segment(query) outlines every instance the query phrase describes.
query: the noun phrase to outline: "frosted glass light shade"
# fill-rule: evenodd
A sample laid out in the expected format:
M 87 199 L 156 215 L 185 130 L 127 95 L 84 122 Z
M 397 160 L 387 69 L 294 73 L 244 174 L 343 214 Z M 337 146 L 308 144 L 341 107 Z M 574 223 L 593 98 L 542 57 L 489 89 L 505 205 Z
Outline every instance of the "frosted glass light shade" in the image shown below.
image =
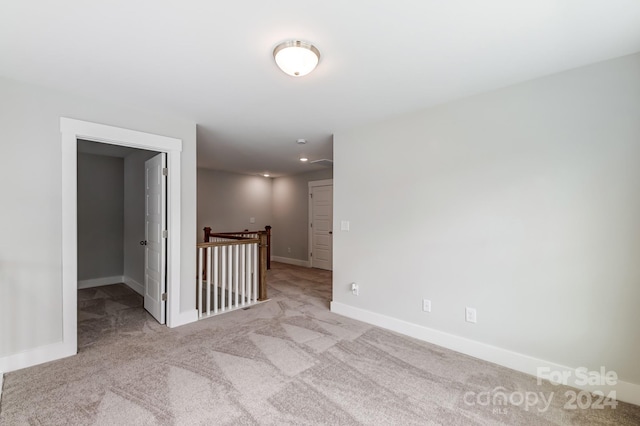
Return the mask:
M 273 53 L 275 61 L 279 68 L 284 72 L 289 75 L 296 77 L 304 76 L 314 70 L 319 61 L 320 53 L 316 47 L 303 41 L 296 40 L 294 41 L 288 41 L 280 44 L 275 48 Z

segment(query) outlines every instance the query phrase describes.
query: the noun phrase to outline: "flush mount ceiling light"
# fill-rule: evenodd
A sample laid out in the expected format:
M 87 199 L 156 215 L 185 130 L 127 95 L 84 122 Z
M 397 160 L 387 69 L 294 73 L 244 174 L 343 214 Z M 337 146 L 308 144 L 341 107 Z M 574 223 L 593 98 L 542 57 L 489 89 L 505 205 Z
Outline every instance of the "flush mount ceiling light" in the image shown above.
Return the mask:
M 266 177 L 270 177 L 270 174 L 268 173 L 264 173 L 263 176 Z
M 273 54 L 276 63 L 281 70 L 287 74 L 296 77 L 304 76 L 314 70 L 319 61 L 320 53 L 316 47 L 308 43 L 298 40 L 290 40 L 282 43 L 275 47 Z
M 304 155 L 301 155 L 299 159 L 302 162 L 306 162 L 308 161 L 308 157 Z

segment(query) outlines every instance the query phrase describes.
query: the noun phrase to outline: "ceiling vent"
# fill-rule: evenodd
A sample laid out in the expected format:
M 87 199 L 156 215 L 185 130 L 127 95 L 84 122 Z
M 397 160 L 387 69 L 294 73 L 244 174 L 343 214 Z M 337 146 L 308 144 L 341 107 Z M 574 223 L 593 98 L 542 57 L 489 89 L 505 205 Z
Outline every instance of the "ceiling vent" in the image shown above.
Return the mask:
M 314 160 L 309 163 L 319 165 L 321 166 L 326 167 L 333 167 L 333 161 L 329 159 L 321 159 L 317 160 Z

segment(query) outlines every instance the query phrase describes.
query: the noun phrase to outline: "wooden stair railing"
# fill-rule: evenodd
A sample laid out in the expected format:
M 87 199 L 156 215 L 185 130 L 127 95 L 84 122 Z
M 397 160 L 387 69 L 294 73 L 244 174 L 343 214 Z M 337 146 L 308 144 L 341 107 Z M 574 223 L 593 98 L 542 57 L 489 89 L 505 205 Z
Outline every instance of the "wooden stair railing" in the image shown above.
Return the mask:
M 197 243 L 198 259 L 198 267 L 196 308 L 200 319 L 249 306 L 267 299 L 266 276 L 266 235 L 265 231 L 260 231 L 259 238 L 251 237 L 244 237 L 221 234 L 211 234 L 214 241 Z
M 207 227 L 203 228 L 204 234 L 203 242 L 210 242 L 210 238 L 216 235 L 220 237 L 229 238 L 229 236 L 240 236 L 259 235 L 260 232 L 266 232 L 266 260 L 267 270 L 271 270 L 271 232 L 272 226 L 268 225 L 265 227 L 265 231 L 249 231 L 247 228 L 243 231 L 233 232 L 215 233 L 215 234 L 211 232 L 211 227 Z

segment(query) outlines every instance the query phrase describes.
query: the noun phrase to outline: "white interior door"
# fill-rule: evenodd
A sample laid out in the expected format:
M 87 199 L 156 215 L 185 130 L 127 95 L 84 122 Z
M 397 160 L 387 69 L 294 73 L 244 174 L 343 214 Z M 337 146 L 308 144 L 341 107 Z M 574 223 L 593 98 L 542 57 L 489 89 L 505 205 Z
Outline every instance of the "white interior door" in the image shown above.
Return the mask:
M 311 214 L 310 233 L 312 237 L 310 263 L 312 267 L 329 270 L 332 270 L 332 260 L 333 202 L 333 185 L 327 185 L 325 186 L 315 186 L 311 187 Z
M 144 307 L 159 323 L 165 324 L 166 303 L 163 299 L 163 295 L 166 291 L 166 266 L 167 248 L 165 234 L 167 221 L 166 206 L 166 183 L 167 179 L 164 173 L 166 166 L 166 153 L 161 153 L 145 162 L 145 284 Z

